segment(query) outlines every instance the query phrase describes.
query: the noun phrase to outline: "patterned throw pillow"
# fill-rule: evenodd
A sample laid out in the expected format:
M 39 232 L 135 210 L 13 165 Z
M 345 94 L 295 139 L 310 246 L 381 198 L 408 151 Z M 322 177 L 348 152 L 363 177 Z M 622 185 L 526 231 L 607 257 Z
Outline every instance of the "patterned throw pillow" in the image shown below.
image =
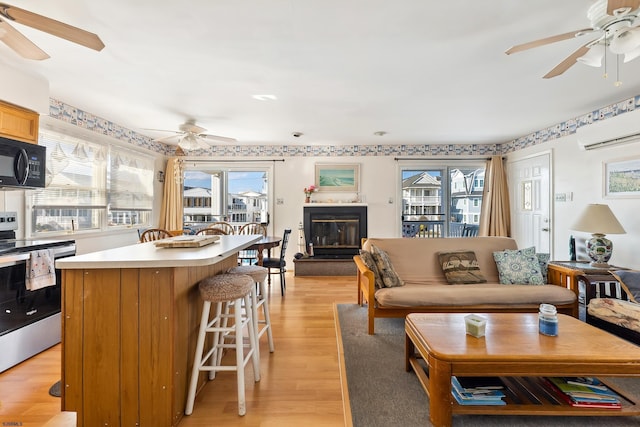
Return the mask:
M 549 283 L 548 280 L 548 264 L 550 260 L 550 254 L 548 253 L 536 253 L 536 258 L 537 256 L 543 278 L 543 283 L 545 284 Z
M 621 286 L 627 294 L 630 301 L 639 302 L 640 298 L 640 271 L 624 270 L 619 270 L 611 273 L 619 282 Z
M 516 250 L 506 250 L 492 253 L 496 262 L 501 284 L 521 284 L 540 285 L 545 284 L 540 268 L 540 264 L 535 252 L 535 247 Z
M 371 245 L 371 251 L 379 272 L 380 276 L 385 287 L 394 287 L 403 286 L 404 283 L 394 270 L 391 262 L 387 253 L 374 245 Z
M 374 273 L 375 281 L 375 288 L 383 288 L 384 286 L 382 279 L 379 272 L 375 261 L 371 252 L 363 250 L 360 251 L 360 256 L 365 265 Z
M 438 257 L 442 270 L 449 284 L 464 284 L 487 283 L 481 271 L 474 251 L 466 250 L 458 250 L 460 251 L 439 252 Z

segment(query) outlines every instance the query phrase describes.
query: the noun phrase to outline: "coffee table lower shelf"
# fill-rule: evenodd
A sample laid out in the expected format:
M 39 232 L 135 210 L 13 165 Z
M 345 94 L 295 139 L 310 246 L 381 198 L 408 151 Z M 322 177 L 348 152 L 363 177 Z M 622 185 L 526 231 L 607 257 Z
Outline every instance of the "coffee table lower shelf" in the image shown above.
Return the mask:
M 622 409 L 573 407 L 559 398 L 543 381 L 541 377 L 528 376 L 524 377 L 501 377 L 505 387 L 504 392 L 506 405 L 460 405 L 451 398 L 452 404 L 452 414 L 483 415 L 511 415 L 576 416 L 636 416 L 640 414 L 639 398 L 630 394 L 610 383 L 604 382 L 609 388 L 621 396 Z M 428 370 L 423 359 L 416 355 L 409 358 L 409 362 L 427 395 L 430 399 Z

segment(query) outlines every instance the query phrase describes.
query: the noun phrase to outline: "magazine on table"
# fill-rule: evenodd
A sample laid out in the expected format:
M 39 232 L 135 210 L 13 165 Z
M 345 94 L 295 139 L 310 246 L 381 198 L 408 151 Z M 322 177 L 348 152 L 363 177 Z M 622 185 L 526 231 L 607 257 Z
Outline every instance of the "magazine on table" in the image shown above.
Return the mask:
M 565 377 L 545 377 L 544 380 L 559 397 L 572 406 L 580 407 L 603 408 L 617 409 L 621 408 L 620 396 L 616 393 L 609 389 L 601 383 L 599 389 L 590 388 L 580 384 L 569 383 L 571 380 Z

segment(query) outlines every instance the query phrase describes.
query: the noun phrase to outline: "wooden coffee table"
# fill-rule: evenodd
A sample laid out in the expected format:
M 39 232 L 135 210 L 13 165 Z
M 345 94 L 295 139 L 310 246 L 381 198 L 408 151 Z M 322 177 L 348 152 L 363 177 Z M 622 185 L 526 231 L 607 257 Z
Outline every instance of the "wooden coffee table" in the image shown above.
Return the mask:
M 640 347 L 566 315 L 559 315 L 559 334 L 555 338 L 539 334 L 537 314 L 508 313 L 490 314 L 478 313 L 487 318 L 486 335 L 478 339 L 466 334 L 464 318 L 465 314 L 451 313 L 414 313 L 408 315 L 405 322 L 406 340 L 406 370 L 413 368 L 429 398 L 431 422 L 437 427 L 451 425 L 453 414 L 553 415 L 618 416 L 640 415 L 639 399 L 614 386 L 607 384 L 623 397 L 623 409 L 577 408 L 563 402 L 545 386 L 540 376 L 640 376 Z M 485 406 L 457 405 L 451 394 L 451 376 L 499 376 L 505 384 L 506 406 Z

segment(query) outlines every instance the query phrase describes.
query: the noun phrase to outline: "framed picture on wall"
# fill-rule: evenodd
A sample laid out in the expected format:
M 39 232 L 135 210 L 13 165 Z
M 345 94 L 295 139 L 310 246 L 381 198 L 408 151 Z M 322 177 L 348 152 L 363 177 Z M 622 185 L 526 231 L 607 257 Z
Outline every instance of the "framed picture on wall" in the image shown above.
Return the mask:
M 319 191 L 336 192 L 359 192 L 359 184 L 360 164 L 315 164 L 315 183 Z
M 604 197 L 611 198 L 640 197 L 640 158 L 627 159 L 607 162 L 605 162 L 603 167 L 604 173 Z

